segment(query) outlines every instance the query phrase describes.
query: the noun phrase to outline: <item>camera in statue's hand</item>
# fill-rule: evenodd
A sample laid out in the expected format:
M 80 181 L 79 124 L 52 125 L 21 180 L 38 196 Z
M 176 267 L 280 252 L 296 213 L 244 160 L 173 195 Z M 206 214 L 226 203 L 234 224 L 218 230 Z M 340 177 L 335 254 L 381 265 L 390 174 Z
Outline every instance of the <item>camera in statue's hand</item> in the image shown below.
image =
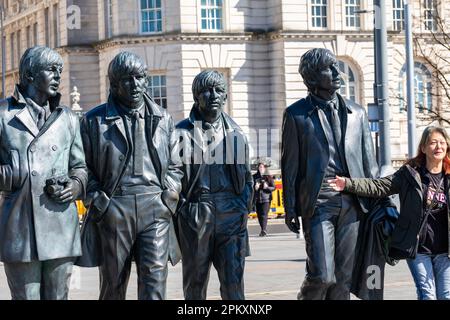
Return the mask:
M 46 180 L 45 188 L 44 189 L 49 196 L 53 198 L 54 198 L 56 193 L 62 191 L 65 187 L 68 182 L 69 182 L 69 178 L 67 176 L 63 175 L 64 176 L 53 177 Z
M 77 178 L 70 177 L 64 176 L 57 176 L 59 177 L 54 177 L 47 180 L 46 181 L 45 191 L 53 200 L 59 203 L 65 203 L 74 201 L 79 198 L 83 191 L 82 185 Z

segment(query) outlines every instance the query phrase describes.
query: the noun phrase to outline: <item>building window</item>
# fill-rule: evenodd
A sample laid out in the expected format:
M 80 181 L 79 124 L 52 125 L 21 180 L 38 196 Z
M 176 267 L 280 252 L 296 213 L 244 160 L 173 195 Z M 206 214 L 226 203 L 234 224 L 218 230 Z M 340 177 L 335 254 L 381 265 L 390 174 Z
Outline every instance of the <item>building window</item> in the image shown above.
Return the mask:
M 45 20 L 45 43 L 47 47 L 50 47 L 50 32 L 49 27 L 50 29 L 49 20 L 49 8 L 45 8 L 44 14 Z
M 33 26 L 33 44 L 34 46 L 38 45 L 38 23 L 35 23 Z
M 112 0 L 106 0 L 105 3 L 105 23 L 106 37 L 111 39 L 112 35 L 113 18 L 112 11 Z
M 21 58 L 21 30 L 18 30 L 16 33 L 16 38 L 17 36 L 16 43 L 17 49 L 16 54 L 17 52 L 17 60 L 18 64 Z
M 54 47 L 59 47 L 60 43 L 59 45 L 59 11 L 58 4 L 54 4 L 56 5 L 53 5 L 53 25 L 54 43 Z
M 150 75 L 149 77 L 150 83 L 150 87 L 149 87 L 151 95 L 157 104 L 166 109 L 167 109 L 167 102 L 166 81 L 166 76 L 164 75 Z
M 327 26 L 327 0 L 311 0 L 312 26 L 315 27 L 322 28 L 326 28 Z
M 420 113 L 422 113 L 426 110 L 431 111 L 432 109 L 432 78 L 431 73 L 425 65 L 419 62 L 414 62 L 414 80 L 415 102 L 417 108 Z M 404 65 L 402 69 L 400 74 L 399 91 L 399 99 L 400 111 L 406 111 L 406 65 Z
M 404 5 L 403 0 L 393 0 L 393 30 L 400 31 L 404 29 Z
M 437 8 L 437 4 L 436 0 L 423 0 L 424 11 L 424 20 L 425 28 L 428 30 L 432 31 L 436 31 L 436 26 Z
M 15 44 L 14 46 L 15 37 L 14 33 L 11 33 L 10 36 L 10 68 L 13 69 L 15 68 Z
M 346 0 L 345 2 L 346 22 L 346 26 L 348 27 L 359 28 L 360 26 L 360 14 L 355 12 L 360 9 L 360 0 Z
M 223 0 L 201 0 L 201 30 L 219 31 L 223 29 L 223 16 L 222 18 L 223 12 Z
M 26 39 L 27 47 L 29 48 L 33 46 L 32 43 L 32 39 L 33 41 L 32 37 L 33 37 L 31 29 L 31 25 L 30 25 L 26 27 Z
M 340 94 L 350 100 L 355 101 L 353 102 L 358 102 L 359 98 L 357 94 L 358 93 L 357 88 L 357 81 L 355 77 L 355 74 L 351 67 L 346 63 L 342 61 L 339 60 L 338 62 L 342 77 L 341 83 Z
M 162 32 L 162 19 L 161 4 L 161 0 L 141 0 L 141 32 L 145 33 Z

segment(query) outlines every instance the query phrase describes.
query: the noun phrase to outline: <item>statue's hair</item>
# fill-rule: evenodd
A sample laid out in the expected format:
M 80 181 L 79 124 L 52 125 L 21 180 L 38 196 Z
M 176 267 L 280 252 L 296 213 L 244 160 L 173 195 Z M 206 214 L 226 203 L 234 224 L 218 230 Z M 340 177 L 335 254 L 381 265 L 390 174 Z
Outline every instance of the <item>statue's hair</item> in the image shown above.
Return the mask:
M 309 50 L 303 54 L 300 60 L 299 68 L 299 72 L 301 75 L 305 84 L 310 92 L 314 92 L 317 85 L 317 75 L 321 70 L 325 66 L 329 65 L 337 61 L 335 56 L 330 50 L 322 48 L 316 48 Z
M 218 86 L 224 89 L 224 91 L 227 91 L 227 84 L 223 75 L 223 74 L 215 70 L 204 70 L 197 75 L 194 79 L 192 86 L 192 91 L 195 102 L 198 96 L 204 88 L 212 86 Z
M 108 69 L 108 76 L 110 83 L 111 87 L 115 87 L 123 76 L 124 74 L 127 75 L 133 73 L 133 72 L 142 73 L 147 77 L 147 66 L 143 59 L 139 56 L 131 52 L 125 51 L 116 55 L 110 63 Z
M 50 48 L 43 46 L 35 46 L 27 49 L 21 58 L 20 62 L 19 69 L 20 86 L 23 87 L 29 83 L 28 77 L 36 75 L 39 71 L 46 68 L 50 65 L 56 64 L 63 67 L 63 60 L 59 53 L 55 51 Z

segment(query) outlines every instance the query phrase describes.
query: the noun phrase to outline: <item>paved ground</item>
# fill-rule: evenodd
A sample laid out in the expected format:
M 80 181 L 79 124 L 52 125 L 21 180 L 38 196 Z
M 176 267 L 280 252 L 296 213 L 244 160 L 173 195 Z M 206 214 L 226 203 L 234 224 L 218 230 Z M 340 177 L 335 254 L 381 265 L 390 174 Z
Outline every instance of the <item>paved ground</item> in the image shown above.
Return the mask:
M 254 220 L 249 222 L 250 238 L 250 243 L 252 254 L 246 261 L 245 281 L 246 299 L 257 300 L 263 299 L 274 300 L 287 300 L 296 299 L 297 292 L 305 274 L 305 248 L 303 239 L 297 237 L 291 233 L 287 233 L 282 220 L 270 220 L 269 236 L 262 238 L 258 237 L 259 228 Z M 405 262 L 400 262 L 396 267 L 386 266 L 385 291 L 385 299 L 415 299 L 415 290 L 413 282 Z M 72 287 L 69 298 L 76 300 L 81 299 L 94 300 L 98 298 L 98 272 L 96 268 L 75 268 L 72 280 Z M 182 288 L 181 263 L 169 269 L 167 299 L 183 299 Z M 212 269 L 208 295 L 208 299 L 220 299 L 218 282 L 216 272 Z M 0 265 L 0 299 L 10 299 L 10 295 L 2 265 Z M 137 295 L 136 273 L 133 265 L 133 270 L 130 280 L 127 297 L 129 299 L 136 299 Z M 274 230 L 281 233 L 273 233 Z

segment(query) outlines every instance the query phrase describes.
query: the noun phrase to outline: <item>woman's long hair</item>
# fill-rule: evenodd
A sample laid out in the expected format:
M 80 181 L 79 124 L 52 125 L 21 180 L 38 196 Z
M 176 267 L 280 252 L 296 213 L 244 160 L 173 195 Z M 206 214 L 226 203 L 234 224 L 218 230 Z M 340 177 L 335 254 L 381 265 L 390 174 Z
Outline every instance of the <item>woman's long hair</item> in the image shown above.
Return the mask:
M 445 158 L 443 160 L 443 167 L 445 174 L 450 174 L 450 140 L 449 136 L 444 128 L 439 126 L 429 126 L 424 129 L 418 148 L 417 155 L 407 161 L 407 165 L 408 164 L 414 167 L 420 167 L 418 166 L 426 167 L 426 155 L 421 150 L 426 146 L 432 133 L 437 132 L 443 136 L 447 143 L 447 149 Z

